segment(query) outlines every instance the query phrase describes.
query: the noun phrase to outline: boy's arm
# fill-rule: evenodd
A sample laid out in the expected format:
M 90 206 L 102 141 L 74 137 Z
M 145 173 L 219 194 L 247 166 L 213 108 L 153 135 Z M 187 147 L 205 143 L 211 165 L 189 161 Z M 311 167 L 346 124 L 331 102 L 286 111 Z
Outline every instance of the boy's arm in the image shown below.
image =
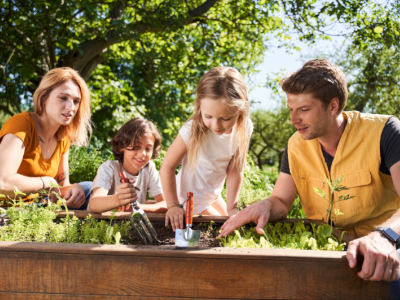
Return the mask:
M 157 203 L 164 201 L 165 201 L 165 198 L 163 193 L 160 194 L 155 196 L 154 197 Z
M 161 194 L 154 196 L 154 197 L 157 203 L 155 204 L 140 204 L 140 206 L 145 212 L 156 213 L 163 213 L 167 212 L 167 208 L 164 196 L 163 194 Z
M 91 197 L 89 203 L 89 210 L 98 213 L 100 213 L 114 209 L 120 206 L 119 198 L 118 194 L 112 195 L 108 195 L 107 196 L 108 192 L 105 188 L 97 187 L 93 189 Z

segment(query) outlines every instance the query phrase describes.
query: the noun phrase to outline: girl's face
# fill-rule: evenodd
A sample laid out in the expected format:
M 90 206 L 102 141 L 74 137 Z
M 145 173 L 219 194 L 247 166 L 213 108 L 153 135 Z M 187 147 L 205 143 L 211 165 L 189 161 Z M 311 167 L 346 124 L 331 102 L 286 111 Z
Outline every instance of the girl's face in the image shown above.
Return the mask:
M 137 175 L 140 169 L 142 169 L 150 160 L 152 156 L 155 140 L 155 136 L 151 133 L 144 133 L 140 138 L 135 145 L 124 148 L 120 151 L 124 153 L 123 160 L 123 166 L 126 171 L 133 175 Z
M 81 95 L 79 87 L 72 81 L 68 80 L 51 91 L 49 95 L 48 99 L 45 100 L 45 112 L 48 117 L 53 120 L 57 123 L 61 125 L 68 125 L 72 120 L 78 111 L 81 99 Z
M 229 111 L 225 105 L 223 100 L 215 100 L 207 98 L 201 99 L 200 107 L 202 118 L 205 125 L 208 128 L 218 135 L 226 134 L 230 134 L 239 117 L 240 113 L 238 110 L 232 111 L 234 110 Z

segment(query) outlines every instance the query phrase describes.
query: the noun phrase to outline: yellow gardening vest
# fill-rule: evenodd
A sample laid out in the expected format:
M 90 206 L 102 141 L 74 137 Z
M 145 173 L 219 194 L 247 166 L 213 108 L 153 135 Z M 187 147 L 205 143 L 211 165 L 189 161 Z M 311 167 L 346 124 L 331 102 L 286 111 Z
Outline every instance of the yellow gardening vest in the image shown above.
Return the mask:
M 345 174 L 342 184 L 350 189 L 335 193 L 334 198 L 336 201 L 339 196 L 349 194 L 356 197 L 349 200 L 334 203 L 333 208 L 345 214 L 336 217 L 334 221 L 335 225 L 346 230 L 348 234 L 356 238 L 365 236 L 392 216 L 400 206 L 400 199 L 394 187 L 391 176 L 379 172 L 381 162 L 380 147 L 381 133 L 390 116 L 366 114 L 353 111 L 343 113 L 344 118 L 348 121 L 339 143 L 331 168 L 330 175 L 318 139 L 304 140 L 299 133 L 295 133 L 289 140 L 288 147 L 288 154 L 290 170 L 296 185 L 299 196 L 307 218 L 321 220 L 328 222 L 329 216 L 327 210 L 329 206 L 327 202 L 314 191 L 313 187 L 319 187 L 326 193 L 326 197 L 329 201 L 330 190 L 325 181 L 325 177 L 333 180 Z

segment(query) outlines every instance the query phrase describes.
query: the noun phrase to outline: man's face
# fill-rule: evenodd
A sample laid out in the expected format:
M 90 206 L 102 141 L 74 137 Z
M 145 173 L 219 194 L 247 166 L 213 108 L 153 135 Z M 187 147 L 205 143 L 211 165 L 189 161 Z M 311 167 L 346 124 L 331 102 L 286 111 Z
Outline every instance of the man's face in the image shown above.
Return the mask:
M 291 124 L 295 126 L 305 141 L 306 140 L 310 140 L 324 136 L 328 131 L 331 123 L 331 114 L 328 108 L 326 109 L 321 101 L 313 98 L 311 94 L 300 94 L 296 95 L 287 93 L 287 97 L 288 101 L 287 106 L 289 108 L 291 117 Z

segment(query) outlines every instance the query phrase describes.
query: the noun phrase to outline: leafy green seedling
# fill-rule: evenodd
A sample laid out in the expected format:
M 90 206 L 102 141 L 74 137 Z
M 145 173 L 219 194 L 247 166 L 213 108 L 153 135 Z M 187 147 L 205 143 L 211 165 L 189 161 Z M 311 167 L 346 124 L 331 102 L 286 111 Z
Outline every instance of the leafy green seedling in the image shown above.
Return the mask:
M 356 196 L 350 196 L 349 194 L 345 195 L 341 195 L 338 200 L 334 201 L 334 192 L 338 192 L 349 189 L 345 186 L 339 184 L 343 179 L 345 175 L 342 175 L 342 176 L 335 179 L 333 183 L 329 180 L 331 179 L 326 178 L 326 181 L 330 189 L 330 195 L 329 199 L 330 200 L 326 199 L 326 193 L 319 188 L 314 188 L 314 191 L 319 195 L 326 201 L 328 202 L 329 206 L 327 210 L 329 216 L 331 228 L 333 227 L 332 224 L 332 220 L 336 218 L 336 216 L 344 214 L 337 209 L 333 209 L 333 204 L 342 201 L 348 200 L 353 198 Z

